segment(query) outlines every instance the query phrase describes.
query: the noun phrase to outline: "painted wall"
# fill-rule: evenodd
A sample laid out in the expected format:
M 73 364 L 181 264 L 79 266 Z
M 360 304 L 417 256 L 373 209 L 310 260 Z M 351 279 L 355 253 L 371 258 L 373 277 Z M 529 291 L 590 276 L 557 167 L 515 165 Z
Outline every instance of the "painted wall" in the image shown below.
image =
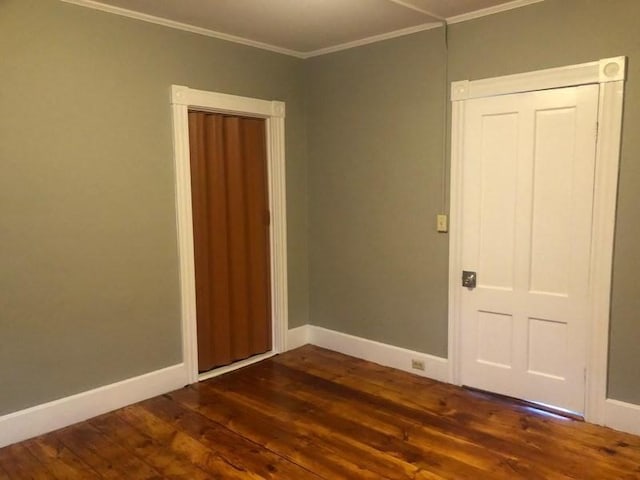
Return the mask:
M 50 0 L 4 0 L 0 5 L 0 226 L 0 415 L 181 362 L 181 343 L 171 124 L 169 100 L 171 84 L 287 102 L 286 134 L 289 246 L 290 313 L 291 327 L 307 323 L 307 178 L 302 61 L 288 57 Z
M 435 216 L 442 207 L 444 58 L 442 29 L 437 29 L 311 59 L 307 63 L 307 94 L 310 215 L 310 309 L 312 324 L 379 341 L 441 356 L 447 355 L 447 304 L 448 236 L 434 231 Z
M 310 250 L 311 323 L 427 353 L 446 356 L 447 238 L 435 233 L 435 215 L 441 206 L 442 106 L 442 28 L 309 60 L 307 66 L 310 214 Z M 450 26 L 448 63 L 450 80 L 476 79 L 590 61 L 612 56 L 629 56 L 613 279 L 609 396 L 624 401 L 640 403 L 640 297 L 635 273 L 640 271 L 640 224 L 637 220 L 640 201 L 640 136 L 640 54 L 640 3 L 635 0 L 546 0 L 542 3 Z
M 290 326 L 313 324 L 440 356 L 447 355 L 447 236 L 434 232 L 435 214 L 443 209 L 443 144 L 444 70 L 443 29 L 429 31 L 308 60 L 300 60 L 95 11 L 52 0 L 6 0 L 0 3 L 0 167 L 0 415 L 180 362 L 179 288 L 174 210 L 169 89 L 170 83 L 287 102 L 287 160 Z M 640 4 L 634 0 L 548 0 L 539 4 L 450 27 L 449 80 L 474 79 L 581 62 L 623 54 L 630 58 L 620 183 L 612 314 L 610 396 L 640 404 L 640 323 L 637 319 L 640 303 L 634 273 L 640 270 L 640 228 L 637 220 L 640 141 L 634 134 L 640 125 L 640 33 L 635 24 L 640 15 Z

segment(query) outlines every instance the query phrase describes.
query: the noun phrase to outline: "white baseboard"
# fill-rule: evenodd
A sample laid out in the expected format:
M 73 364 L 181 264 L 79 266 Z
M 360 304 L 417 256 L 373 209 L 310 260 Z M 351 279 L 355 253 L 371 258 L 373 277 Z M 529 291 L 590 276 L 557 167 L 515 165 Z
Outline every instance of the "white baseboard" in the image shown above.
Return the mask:
M 614 429 L 637 435 L 640 435 L 640 405 L 633 404 L 611 399 L 607 399 L 605 403 L 604 420 L 605 425 Z
M 286 351 L 294 349 L 302 346 L 306 344 L 310 343 L 310 325 L 304 325 L 299 327 L 288 330 L 287 335 L 286 347 Z
M 5 415 L 0 417 L 0 448 L 30 438 L 65 427 L 131 404 L 181 388 L 188 383 L 188 376 L 185 364 L 179 364 L 139 376 L 26 409 Z
M 128 405 L 181 388 L 188 383 L 188 374 L 185 364 L 179 364 L 44 404 L 9 414 L 0 417 L 0 448 L 30 438 L 91 418 Z M 444 382 L 448 382 L 448 360 L 443 358 L 390 345 L 310 325 L 305 325 L 287 331 L 287 351 L 308 343 L 362 359 Z M 611 399 L 605 401 L 605 425 L 618 430 L 640 435 L 640 406 Z M 424 361 L 425 371 L 410 368 L 412 360 Z
M 448 382 L 448 360 L 443 358 L 394 346 L 311 325 L 308 328 L 308 343 L 379 364 L 444 382 Z M 412 369 L 412 360 L 423 361 L 426 370 Z

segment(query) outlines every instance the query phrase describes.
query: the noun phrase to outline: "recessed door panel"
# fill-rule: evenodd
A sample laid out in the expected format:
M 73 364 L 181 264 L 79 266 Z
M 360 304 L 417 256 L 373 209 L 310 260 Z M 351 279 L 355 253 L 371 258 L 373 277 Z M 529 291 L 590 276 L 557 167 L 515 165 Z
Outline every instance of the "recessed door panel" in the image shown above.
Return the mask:
M 535 133 L 534 152 L 532 229 L 531 253 L 531 290 L 536 291 L 567 295 L 569 285 L 571 237 L 571 223 L 574 161 L 576 152 L 575 144 L 576 140 L 575 123 L 576 107 L 569 108 L 541 109 L 536 111 L 534 122 Z
M 567 323 L 559 321 L 552 321 L 534 318 L 529 318 L 528 345 L 528 373 L 535 375 L 540 375 L 561 380 L 565 380 L 565 370 L 568 359 L 568 327 Z
M 517 156 L 517 137 L 519 118 L 517 113 L 503 113 L 482 116 L 482 140 L 480 158 L 480 224 L 479 269 L 482 273 L 478 280 L 480 285 L 487 287 L 499 287 L 511 289 L 513 285 L 516 184 L 516 165 L 512 159 Z
M 513 319 L 511 315 L 490 312 L 480 311 L 478 315 L 477 361 L 485 364 L 503 368 L 511 368 L 512 360 L 512 349 Z

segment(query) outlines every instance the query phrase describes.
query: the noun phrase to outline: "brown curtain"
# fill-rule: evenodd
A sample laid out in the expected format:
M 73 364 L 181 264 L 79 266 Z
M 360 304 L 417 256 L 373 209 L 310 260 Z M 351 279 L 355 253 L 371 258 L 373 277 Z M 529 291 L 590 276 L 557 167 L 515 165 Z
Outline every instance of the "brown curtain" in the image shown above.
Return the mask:
M 199 112 L 189 112 L 189 122 L 196 286 L 197 324 L 199 371 L 204 371 L 271 350 L 271 326 L 269 248 L 269 224 L 266 153 L 265 120 Z

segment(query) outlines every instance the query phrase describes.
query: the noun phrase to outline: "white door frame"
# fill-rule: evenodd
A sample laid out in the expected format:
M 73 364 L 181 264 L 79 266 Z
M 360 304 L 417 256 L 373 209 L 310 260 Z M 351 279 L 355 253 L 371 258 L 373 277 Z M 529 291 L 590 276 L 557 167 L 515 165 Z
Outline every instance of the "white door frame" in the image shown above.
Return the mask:
M 610 309 L 610 296 L 619 163 L 625 76 L 626 72 L 626 57 L 615 57 L 588 63 L 481 80 L 451 82 L 452 113 L 450 241 L 449 266 L 449 379 L 451 383 L 459 385 L 461 364 L 460 345 L 461 334 L 460 305 L 461 301 L 462 189 L 462 172 L 465 102 L 470 99 L 555 88 L 594 84 L 600 84 L 597 138 L 593 222 L 590 270 L 592 276 L 590 296 L 592 317 L 589 322 L 587 339 L 585 418 L 592 423 L 604 423 L 607 388 L 607 375 Z
M 171 100 L 173 115 L 175 186 L 180 278 L 183 351 L 183 360 L 187 369 L 189 383 L 237 368 L 285 350 L 288 325 L 288 297 L 287 274 L 286 232 L 285 163 L 284 127 L 285 107 L 284 102 L 263 100 L 191 89 L 184 86 L 172 85 Z M 194 248 L 193 233 L 188 114 L 188 109 L 261 118 L 266 119 L 267 156 L 269 207 L 271 214 L 270 239 L 270 253 L 272 336 L 272 350 L 265 354 L 198 376 Z

